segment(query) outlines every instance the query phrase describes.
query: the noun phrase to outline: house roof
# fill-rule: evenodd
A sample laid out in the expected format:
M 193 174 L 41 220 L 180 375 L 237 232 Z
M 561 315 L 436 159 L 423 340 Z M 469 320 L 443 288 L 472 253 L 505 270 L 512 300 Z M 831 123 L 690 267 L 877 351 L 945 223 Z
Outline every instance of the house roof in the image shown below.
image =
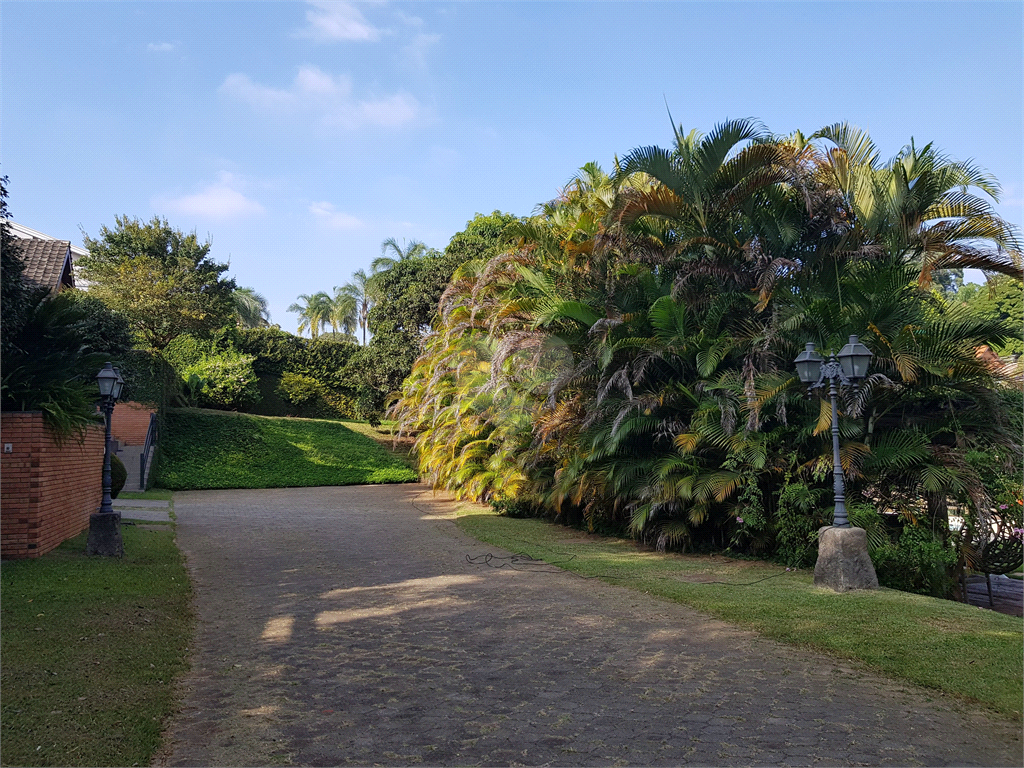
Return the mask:
M 56 240 L 58 239 L 46 234 L 17 223 L 7 218 L 7 224 L 12 235 L 20 239 Z M 87 249 L 70 244 L 71 253 L 73 258 L 90 255 Z
M 18 244 L 18 254 L 24 265 L 23 277 L 27 281 L 54 291 L 59 290 L 62 286 L 75 287 L 72 267 L 71 246 L 69 241 L 32 238 L 21 238 Z

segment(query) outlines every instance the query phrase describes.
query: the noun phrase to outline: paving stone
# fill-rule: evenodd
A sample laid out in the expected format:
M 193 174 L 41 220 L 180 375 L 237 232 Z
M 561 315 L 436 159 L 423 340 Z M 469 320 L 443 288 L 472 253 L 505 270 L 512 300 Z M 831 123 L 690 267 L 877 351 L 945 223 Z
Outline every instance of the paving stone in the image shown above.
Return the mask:
M 452 506 L 420 485 L 186 492 L 175 494 L 178 538 L 193 576 L 199 626 L 192 672 L 182 681 L 183 708 L 170 726 L 159 765 L 510 765 L 1021 765 L 1020 726 L 952 698 L 882 677 L 856 665 L 788 647 L 675 604 L 563 572 L 518 572 L 473 566 L 465 556 L 509 555 L 465 536 L 446 516 Z

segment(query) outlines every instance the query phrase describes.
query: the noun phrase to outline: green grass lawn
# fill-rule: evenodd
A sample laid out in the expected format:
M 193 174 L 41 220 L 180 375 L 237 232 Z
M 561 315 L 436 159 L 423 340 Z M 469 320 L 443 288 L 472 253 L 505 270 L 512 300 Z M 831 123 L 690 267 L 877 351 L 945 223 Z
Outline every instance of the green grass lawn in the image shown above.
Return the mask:
M 189 582 L 182 557 L 173 540 L 173 526 L 126 526 L 121 526 L 126 553 L 122 559 L 84 556 L 86 532 L 38 559 L 4 562 L 0 574 L 2 601 L 0 676 L 0 761 L 3 765 L 52 766 L 148 765 L 164 725 L 175 704 L 172 680 L 186 669 L 192 625 Z
M 689 556 L 640 550 L 633 541 L 598 537 L 541 521 L 505 518 L 475 506 L 461 507 L 458 527 L 474 537 L 498 547 L 550 562 L 584 576 L 590 576 L 655 596 L 682 603 L 777 640 L 861 662 L 888 675 L 979 702 L 1019 721 L 1024 693 L 1022 661 L 1022 620 L 963 604 L 886 589 L 839 594 L 813 586 L 813 572 L 801 570 L 790 571 L 767 562 L 735 560 L 720 556 Z
M 418 480 L 418 475 L 401 456 L 396 455 L 370 437 L 359 434 L 338 421 L 257 416 L 196 409 L 168 409 L 160 446 L 158 486 L 174 490 L 224 488 L 267 488 L 411 482 Z

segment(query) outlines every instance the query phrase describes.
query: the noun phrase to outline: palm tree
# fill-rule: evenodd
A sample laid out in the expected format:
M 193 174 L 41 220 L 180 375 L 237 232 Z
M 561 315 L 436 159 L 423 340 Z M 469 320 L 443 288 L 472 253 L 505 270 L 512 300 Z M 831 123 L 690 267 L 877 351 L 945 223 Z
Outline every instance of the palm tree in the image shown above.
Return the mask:
M 354 309 L 357 324 L 362 333 L 362 344 L 366 346 L 366 335 L 368 314 L 374 302 L 373 295 L 373 285 L 372 276 L 368 277 L 364 270 L 360 269 L 353 273 L 353 281 L 335 289 L 336 298 L 340 291 L 354 302 Z
M 350 292 L 346 290 L 347 286 L 334 287 L 334 295 L 331 301 L 331 310 L 329 320 L 334 332 L 337 333 L 340 327 L 346 335 L 352 336 L 358 326 L 358 311 L 357 300 Z
M 267 299 L 250 287 L 239 287 L 234 290 L 232 295 L 235 304 L 236 316 L 238 325 L 243 328 L 253 328 L 269 326 L 270 318 Z
M 298 313 L 299 317 L 298 331 L 300 335 L 308 329 L 313 339 L 317 338 L 322 327 L 331 323 L 333 304 L 331 297 L 323 291 L 312 295 L 303 294 L 298 297 L 302 303 L 297 302 L 288 307 L 287 311 Z
M 404 249 L 394 238 L 388 238 L 381 243 L 381 255 L 371 263 L 371 272 L 374 274 L 388 270 L 398 263 L 404 261 L 425 256 L 430 250 L 423 242 L 416 240 L 410 241 Z M 395 256 L 388 256 L 389 251 Z

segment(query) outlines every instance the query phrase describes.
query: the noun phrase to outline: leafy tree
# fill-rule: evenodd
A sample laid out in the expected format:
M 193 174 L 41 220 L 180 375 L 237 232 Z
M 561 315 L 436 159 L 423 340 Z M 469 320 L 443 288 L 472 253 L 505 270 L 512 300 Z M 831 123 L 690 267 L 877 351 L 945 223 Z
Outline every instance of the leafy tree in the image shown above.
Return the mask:
M 5 353 L 9 350 L 11 341 L 18 333 L 26 318 L 33 292 L 32 287 L 23 280 L 23 264 L 18 254 L 18 239 L 11 234 L 8 222 L 10 215 L 7 202 L 9 177 L 3 176 L 0 180 L 0 324 L 4 330 L 0 347 Z
M 148 224 L 126 216 L 116 217 L 114 228 L 101 227 L 99 238 L 83 237 L 90 254 L 80 260 L 84 278 L 91 283 L 90 292 L 126 318 L 141 341 L 151 348 L 162 350 L 173 338 L 185 332 L 205 336 L 233 320 L 236 311 L 233 299 L 234 280 L 223 277 L 229 266 L 214 262 L 209 256 L 210 242 L 200 243 L 195 233 L 187 234 L 172 228 L 166 220 L 155 216 Z
M 1024 287 L 1020 281 L 1006 275 L 997 275 L 990 278 L 987 285 L 971 284 L 963 284 L 956 293 L 955 301 L 966 306 L 971 313 L 980 318 L 1001 320 L 1008 323 L 1014 332 L 1009 336 L 1004 344 L 995 346 L 995 351 L 1001 355 L 1024 355 Z

